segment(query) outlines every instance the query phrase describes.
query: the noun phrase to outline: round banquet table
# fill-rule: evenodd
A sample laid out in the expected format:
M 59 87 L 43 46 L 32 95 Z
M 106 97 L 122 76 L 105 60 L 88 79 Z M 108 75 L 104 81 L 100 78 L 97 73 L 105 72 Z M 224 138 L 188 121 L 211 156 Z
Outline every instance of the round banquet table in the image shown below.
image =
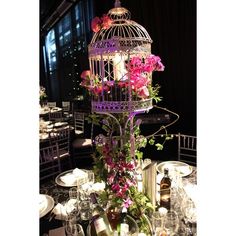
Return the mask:
M 53 197 L 55 204 L 54 206 L 68 199 L 69 197 L 69 187 L 64 187 L 60 186 L 55 183 L 55 180 L 51 180 L 40 185 L 40 194 L 46 194 L 52 197 Z M 40 236 L 43 236 L 44 233 L 48 234 L 50 229 L 51 230 L 57 228 L 62 227 L 63 225 L 61 220 L 53 219 L 49 221 L 49 220 L 51 216 L 49 211 L 44 217 L 40 218 Z M 196 167 L 192 167 L 193 169 L 192 173 L 189 175 L 185 177 L 183 177 L 183 183 L 186 183 L 197 184 L 197 169 Z M 86 230 L 88 223 L 88 222 L 84 221 L 86 222 L 80 222 L 80 223 L 83 227 L 86 236 Z M 190 225 L 194 230 L 195 232 L 196 230 L 196 223 L 194 223 Z M 191 235 L 187 235 L 185 236 L 189 236 Z

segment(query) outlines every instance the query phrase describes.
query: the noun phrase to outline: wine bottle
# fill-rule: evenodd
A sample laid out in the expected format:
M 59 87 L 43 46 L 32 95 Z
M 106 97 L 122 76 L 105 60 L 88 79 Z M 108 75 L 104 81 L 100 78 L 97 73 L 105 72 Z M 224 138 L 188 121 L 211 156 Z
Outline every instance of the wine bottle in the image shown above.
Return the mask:
M 127 216 L 127 209 L 124 207 L 122 210 L 121 215 L 120 230 L 120 236 L 128 236 L 129 232 L 129 226 Z
M 103 208 L 98 204 L 96 195 L 95 193 L 91 193 L 90 195 L 92 203 L 92 217 L 91 224 L 94 226 L 97 236 L 112 236 L 113 234 L 111 227 L 111 226 L 108 220 L 107 215 Z
M 164 170 L 164 176 L 161 181 L 160 184 L 160 207 L 164 207 L 168 210 L 170 210 L 170 200 L 171 202 L 170 196 L 171 180 L 168 174 L 169 174 L 169 171 L 166 167 Z

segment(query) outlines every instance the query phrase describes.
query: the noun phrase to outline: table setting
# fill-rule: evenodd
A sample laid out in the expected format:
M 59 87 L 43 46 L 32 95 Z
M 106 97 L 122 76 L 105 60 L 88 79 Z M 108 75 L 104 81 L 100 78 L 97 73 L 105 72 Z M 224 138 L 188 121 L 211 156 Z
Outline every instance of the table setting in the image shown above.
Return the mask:
M 95 182 L 94 171 L 76 168 L 61 173 L 53 180 L 53 186 L 47 188 L 51 190 L 46 193 L 48 194 L 40 194 L 39 215 L 48 224 L 57 222 L 57 226 L 64 234 L 61 235 L 71 235 L 66 233 L 80 226 L 83 228 L 82 235 L 88 235 L 87 230 L 91 230 L 88 226 L 91 219 L 91 210 L 90 193 L 95 192 L 100 195 L 105 190 L 105 183 Z M 161 208 L 157 208 L 153 213 L 148 216 L 153 230 L 153 235 L 157 236 L 161 235 L 160 233 L 163 228 L 168 236 L 187 235 L 196 235 L 196 184 L 188 182 L 188 178 L 196 178 L 196 167 L 190 166 L 184 163 L 170 161 L 159 163 L 156 168 L 157 181 L 156 196 L 157 206 L 159 203 L 159 176 L 163 177 L 162 168 L 163 166 L 171 168 L 172 166 L 176 169 L 180 168 L 181 171 L 174 171 L 170 172 L 172 181 L 171 194 L 171 210 L 166 213 Z M 187 175 L 184 171 L 191 169 L 191 173 Z M 72 235 L 80 235 L 78 232 Z M 146 164 L 151 162 L 146 160 Z M 103 208 L 107 208 L 106 203 Z M 49 231 L 54 229 L 49 227 Z
M 45 121 L 44 119 L 40 118 L 39 125 L 39 140 L 42 141 L 47 141 L 49 138 L 50 133 L 53 133 L 55 135 L 57 130 L 60 129 L 65 129 L 69 127 L 71 129 L 73 129 L 69 124 L 68 122 L 62 121 L 55 122 L 51 121 Z M 55 133 L 52 132 L 56 131 L 55 132 Z

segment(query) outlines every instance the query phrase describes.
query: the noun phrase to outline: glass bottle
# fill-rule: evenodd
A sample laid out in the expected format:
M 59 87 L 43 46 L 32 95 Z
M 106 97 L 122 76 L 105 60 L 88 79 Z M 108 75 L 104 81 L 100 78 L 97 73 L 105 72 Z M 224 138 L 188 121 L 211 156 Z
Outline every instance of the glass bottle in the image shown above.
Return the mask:
M 98 236 L 112 236 L 113 234 L 111 227 L 111 226 L 108 220 L 107 215 L 103 208 L 98 204 L 96 195 L 95 193 L 91 193 L 90 195 L 92 203 L 92 213 L 91 226 L 95 228 L 96 234 Z
M 171 202 L 170 196 L 171 180 L 169 176 L 169 171 L 166 167 L 164 170 L 164 176 L 161 181 L 160 184 L 160 207 L 164 207 L 168 210 L 170 210 L 170 200 Z
M 121 213 L 120 229 L 120 236 L 128 236 L 129 232 L 129 225 L 127 215 L 127 210 L 124 206 Z

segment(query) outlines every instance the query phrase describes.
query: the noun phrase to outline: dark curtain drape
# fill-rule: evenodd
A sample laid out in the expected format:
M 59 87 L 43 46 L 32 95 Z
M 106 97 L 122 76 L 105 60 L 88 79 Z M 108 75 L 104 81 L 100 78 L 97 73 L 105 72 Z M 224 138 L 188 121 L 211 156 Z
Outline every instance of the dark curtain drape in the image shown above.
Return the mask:
M 158 82 L 161 86 L 160 94 L 164 98 L 158 105 L 165 107 L 179 114 L 181 119 L 171 128 L 171 132 L 180 132 L 195 135 L 196 133 L 196 47 L 196 0 L 121 0 L 122 6 L 127 8 L 131 13 L 131 19 L 144 26 L 149 33 L 153 41 L 152 46 L 152 53 L 160 56 L 165 67 L 165 71 L 161 73 L 154 73 L 153 80 Z M 97 16 L 107 13 L 109 9 L 113 7 L 115 1 L 109 0 L 94 0 L 95 14 Z

